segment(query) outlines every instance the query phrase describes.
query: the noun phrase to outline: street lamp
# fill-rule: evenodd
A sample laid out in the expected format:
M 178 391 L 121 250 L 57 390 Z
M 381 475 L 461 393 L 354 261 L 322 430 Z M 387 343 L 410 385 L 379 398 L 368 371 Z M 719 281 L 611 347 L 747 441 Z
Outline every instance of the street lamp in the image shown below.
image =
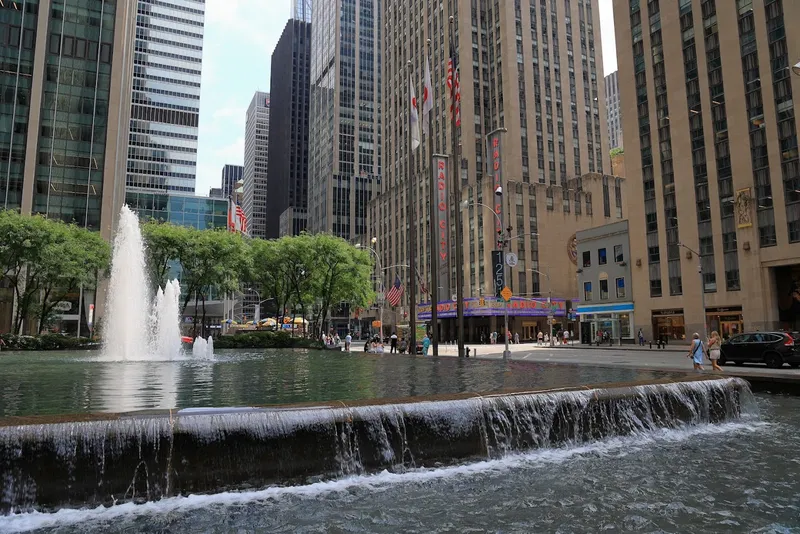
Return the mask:
M 705 289 L 702 262 L 702 254 L 694 250 L 688 246 L 678 241 L 678 246 L 684 248 L 698 257 L 698 271 L 701 283 L 701 300 L 704 334 L 707 342 L 708 338 L 708 334 L 706 310 L 705 299 Z
M 799 61 L 794 65 L 792 66 L 792 70 L 795 75 L 800 76 L 800 61 Z
M 383 341 L 383 302 L 385 299 L 385 288 L 383 282 L 383 272 L 384 270 L 381 266 L 380 257 L 374 248 L 365 246 L 359 243 L 354 246 L 358 249 L 368 250 L 376 257 L 376 264 L 379 270 L 379 281 L 384 292 L 382 299 L 379 305 L 379 313 L 380 333 L 381 341 Z M 377 237 L 372 237 L 371 242 L 374 246 L 377 242 Z

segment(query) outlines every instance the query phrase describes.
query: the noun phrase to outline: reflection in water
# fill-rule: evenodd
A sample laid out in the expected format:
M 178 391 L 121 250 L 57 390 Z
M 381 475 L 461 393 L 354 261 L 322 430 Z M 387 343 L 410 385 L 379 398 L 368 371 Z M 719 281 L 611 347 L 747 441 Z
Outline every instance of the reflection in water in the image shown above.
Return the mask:
M 124 412 L 140 410 L 149 408 L 168 409 L 176 407 L 178 398 L 178 386 L 181 375 L 181 362 L 173 361 L 161 362 L 123 362 L 115 364 L 109 363 L 99 364 L 100 370 L 92 390 L 96 396 L 92 400 L 92 407 L 96 410 L 111 412 Z
M 251 406 L 380 398 L 399 398 L 467 392 L 484 393 L 513 389 L 550 388 L 679 377 L 686 374 L 629 369 L 548 364 L 508 361 L 334 353 L 327 351 L 267 351 L 223 351 L 210 360 L 141 361 L 107 362 L 88 352 L 28 353 L 3 353 L 0 365 L 0 416 L 114 412 L 168 408 Z

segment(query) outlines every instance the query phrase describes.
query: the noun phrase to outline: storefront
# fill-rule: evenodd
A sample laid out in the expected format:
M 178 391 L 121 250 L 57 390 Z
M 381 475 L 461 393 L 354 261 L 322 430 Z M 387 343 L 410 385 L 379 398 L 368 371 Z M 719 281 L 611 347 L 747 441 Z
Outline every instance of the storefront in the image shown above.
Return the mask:
M 730 306 L 726 307 L 706 308 L 706 321 L 709 332 L 717 331 L 723 339 L 727 339 L 732 336 L 743 332 L 743 315 L 741 306 Z
M 577 306 L 577 312 L 581 319 L 581 342 L 592 342 L 597 339 L 598 332 L 608 332 L 611 339 L 631 343 L 635 341 L 635 333 L 632 328 L 634 307 L 634 303 L 616 303 L 603 305 L 581 305 Z
M 652 318 L 653 334 L 655 339 L 665 339 L 669 342 L 671 340 L 686 340 L 685 323 L 683 309 L 670 309 L 668 310 L 654 310 L 652 313 Z

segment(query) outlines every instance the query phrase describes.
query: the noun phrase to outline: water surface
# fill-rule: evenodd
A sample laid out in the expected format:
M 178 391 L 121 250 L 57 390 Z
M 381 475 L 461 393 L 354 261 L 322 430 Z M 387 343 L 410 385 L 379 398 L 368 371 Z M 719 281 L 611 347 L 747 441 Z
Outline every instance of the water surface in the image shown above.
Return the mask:
M 684 377 L 684 373 L 620 368 L 531 363 L 518 361 L 420 357 L 324 351 L 238 350 L 220 352 L 211 360 L 186 358 L 174 361 L 103 361 L 97 352 L 3 352 L 0 356 L 0 416 L 48 415 L 200 407 L 256 406 L 294 403 L 413 397 L 468 392 L 489 393 L 512 389 L 553 388 Z

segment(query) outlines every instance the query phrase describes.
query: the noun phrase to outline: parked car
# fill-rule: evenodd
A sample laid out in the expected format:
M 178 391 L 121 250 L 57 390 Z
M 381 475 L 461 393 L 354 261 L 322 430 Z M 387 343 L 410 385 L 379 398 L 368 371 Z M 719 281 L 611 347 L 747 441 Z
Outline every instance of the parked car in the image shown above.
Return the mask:
M 739 334 L 731 337 L 721 344 L 720 364 L 732 363 L 739 365 L 746 363 L 763 363 L 772 368 L 779 368 L 787 363 L 794 368 L 800 367 L 800 347 L 796 346 L 794 336 L 784 332 L 754 332 Z

